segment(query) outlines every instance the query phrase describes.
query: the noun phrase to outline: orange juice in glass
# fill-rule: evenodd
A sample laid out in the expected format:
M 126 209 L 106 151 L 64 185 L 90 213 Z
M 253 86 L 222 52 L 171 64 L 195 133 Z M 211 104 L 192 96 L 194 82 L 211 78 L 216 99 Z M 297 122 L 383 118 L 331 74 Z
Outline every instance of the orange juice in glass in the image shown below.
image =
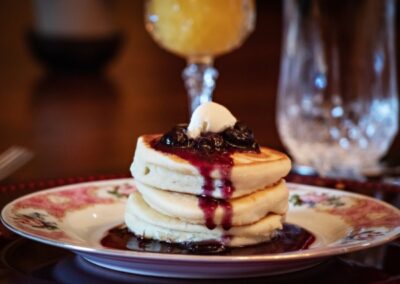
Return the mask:
M 217 71 L 213 66 L 213 59 L 217 56 L 228 52 L 240 46 L 249 33 L 253 30 L 255 19 L 255 6 L 253 0 L 147 0 L 146 5 L 146 27 L 157 43 L 167 50 L 187 59 L 188 64 L 183 73 L 183 77 L 188 91 L 191 112 L 199 105 L 212 99 L 212 93 L 215 86 L 215 80 L 218 75 Z

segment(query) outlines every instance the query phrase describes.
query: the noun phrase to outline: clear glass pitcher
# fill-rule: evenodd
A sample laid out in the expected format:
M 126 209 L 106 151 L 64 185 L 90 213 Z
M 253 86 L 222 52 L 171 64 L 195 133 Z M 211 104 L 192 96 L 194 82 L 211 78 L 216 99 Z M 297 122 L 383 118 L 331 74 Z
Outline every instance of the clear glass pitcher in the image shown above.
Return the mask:
M 351 177 L 360 176 L 364 168 L 375 166 L 388 149 L 398 129 L 398 108 L 395 48 L 395 0 L 284 0 L 284 26 L 282 54 L 277 106 L 277 117 L 278 129 L 282 140 L 297 164 L 311 167 L 324 176 L 342 176 Z

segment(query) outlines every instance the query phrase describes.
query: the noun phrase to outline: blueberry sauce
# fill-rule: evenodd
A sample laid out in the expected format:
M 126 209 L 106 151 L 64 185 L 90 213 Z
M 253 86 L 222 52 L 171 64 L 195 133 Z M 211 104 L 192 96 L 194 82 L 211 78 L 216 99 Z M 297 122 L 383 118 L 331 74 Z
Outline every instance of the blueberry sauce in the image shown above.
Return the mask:
M 101 244 L 105 247 L 113 249 L 139 251 L 153 253 L 188 254 L 195 255 L 223 255 L 250 256 L 281 253 L 300 250 L 304 250 L 309 248 L 315 240 L 315 236 L 308 231 L 298 226 L 290 224 L 284 224 L 283 229 L 279 231 L 276 237 L 270 241 L 255 245 L 240 247 L 228 247 L 224 246 L 224 241 L 213 241 L 197 243 L 184 243 L 180 244 L 163 242 L 138 237 L 131 233 L 126 227 L 120 226 L 111 229 L 107 233 L 101 240 Z M 222 238 L 229 238 L 227 235 Z
M 259 146 L 255 141 L 252 131 L 242 123 L 237 122 L 234 127 L 229 128 L 220 133 L 204 133 L 199 137 L 195 139 L 189 138 L 186 133 L 186 125 L 178 125 L 162 136 L 151 141 L 150 145 L 155 149 L 162 152 L 176 155 L 189 162 L 198 169 L 203 178 L 202 194 L 198 198 L 198 205 L 202 209 L 204 216 L 206 225 L 210 230 L 216 227 L 214 220 L 215 213 L 218 207 L 223 208 L 223 215 L 221 225 L 225 230 L 229 230 L 232 225 L 232 207 L 229 201 L 234 191 L 234 187 L 230 178 L 233 161 L 231 155 L 235 152 L 260 152 Z M 218 171 L 220 176 L 220 184 L 216 186 L 212 177 L 213 171 Z M 222 199 L 217 199 L 212 197 L 216 187 L 220 189 L 222 195 Z
M 198 201 L 199 206 L 202 210 L 204 215 L 206 227 L 211 230 L 215 228 L 216 226 L 214 219 L 215 212 L 218 207 L 221 207 L 223 210 L 223 215 L 222 219 L 221 224 L 224 230 L 229 230 L 232 225 L 232 218 L 233 212 L 231 203 L 227 200 L 222 199 L 218 199 L 206 196 L 199 196 L 199 203 Z
M 229 230 L 232 226 L 232 221 L 233 213 L 232 206 L 230 202 L 226 200 L 220 200 L 222 201 L 218 204 L 223 208 L 223 212 L 224 212 L 221 224 L 223 229 L 225 230 Z
M 219 204 L 217 203 L 219 203 L 217 199 L 206 196 L 199 196 L 199 201 L 198 203 L 203 212 L 205 220 L 205 224 L 207 228 L 211 230 L 215 228 L 216 226 L 214 219 L 215 212 Z
M 234 190 L 234 188 L 230 180 L 230 174 L 233 163 L 230 153 L 225 152 L 218 155 L 202 155 L 189 148 L 182 148 L 168 147 L 162 144 L 161 145 L 157 139 L 151 142 L 151 146 L 157 150 L 167 153 L 176 155 L 188 161 L 198 169 L 203 178 L 202 194 L 198 198 L 198 204 L 203 212 L 206 226 L 211 230 L 216 227 L 214 220 L 215 212 L 220 205 L 223 210 L 222 227 L 227 230 L 231 227 L 232 211 L 232 207 L 228 200 L 231 196 Z M 211 175 L 214 170 L 218 170 L 220 174 L 222 183 L 219 186 L 224 199 L 213 198 L 212 195 L 216 188 L 214 184 L 214 180 Z

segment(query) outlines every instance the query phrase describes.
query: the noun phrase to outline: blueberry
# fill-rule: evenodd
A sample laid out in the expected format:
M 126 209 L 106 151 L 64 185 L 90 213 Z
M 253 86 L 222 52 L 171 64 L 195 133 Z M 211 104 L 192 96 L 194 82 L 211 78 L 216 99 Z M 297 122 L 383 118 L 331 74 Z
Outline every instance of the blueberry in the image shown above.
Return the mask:
M 215 150 L 218 151 L 222 150 L 222 149 L 225 145 L 224 140 L 221 134 L 217 133 L 207 133 L 202 135 L 203 137 L 208 139 L 210 142 L 210 143 Z
M 209 137 L 216 151 L 221 151 L 223 149 L 224 145 L 224 140 L 222 136 L 218 134 L 214 134 Z
M 212 139 L 208 138 L 210 137 L 204 137 L 204 136 L 196 139 L 195 144 L 196 149 L 204 154 L 212 154 L 215 150 Z
M 186 147 L 190 146 L 191 139 L 187 136 L 186 131 L 186 127 L 183 127 L 178 125 L 168 132 L 163 135 L 160 140 L 161 143 L 167 146 L 174 147 Z
M 243 132 L 237 129 L 233 128 L 229 128 L 224 131 L 223 135 L 225 139 L 229 144 L 240 147 L 249 146 L 255 141 L 251 132 Z
M 228 145 L 232 146 L 231 147 L 243 149 L 259 151 L 259 147 L 257 143 L 255 142 L 254 137 L 252 130 L 243 123 L 239 122 L 238 122 L 232 127 L 227 129 L 222 133 L 223 137 Z
M 235 129 L 243 133 L 247 133 L 252 136 L 253 136 L 252 130 L 246 125 L 244 123 L 240 122 L 236 122 L 234 126 L 234 130 Z

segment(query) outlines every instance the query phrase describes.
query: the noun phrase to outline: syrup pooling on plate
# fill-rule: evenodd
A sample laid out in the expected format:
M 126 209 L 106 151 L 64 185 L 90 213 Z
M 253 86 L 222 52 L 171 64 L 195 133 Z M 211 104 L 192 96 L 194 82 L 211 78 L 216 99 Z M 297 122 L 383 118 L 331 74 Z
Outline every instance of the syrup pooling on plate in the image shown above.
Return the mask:
M 163 152 L 176 155 L 189 162 L 198 169 L 203 178 L 202 194 L 198 198 L 198 204 L 204 213 L 205 223 L 208 229 L 213 229 L 217 226 L 214 221 L 214 216 L 218 206 L 222 208 L 224 213 L 221 226 L 228 231 L 232 225 L 232 206 L 228 200 L 232 195 L 234 188 L 230 178 L 232 168 L 234 163 L 231 155 L 236 152 L 260 152 L 259 146 L 255 141 L 252 131 L 242 123 L 237 122 L 234 126 L 230 127 L 219 133 L 203 133 L 195 139 L 191 138 L 187 135 L 187 125 L 179 125 L 175 127 L 160 138 L 156 138 L 151 142 L 151 146 L 155 149 Z M 220 175 L 220 182 L 216 186 L 211 175 L 213 171 L 218 171 Z M 223 199 L 216 199 L 211 196 L 218 186 L 222 193 Z
M 253 256 L 259 255 L 283 253 L 288 252 L 308 249 L 315 240 L 315 236 L 310 232 L 298 226 L 291 224 L 284 224 L 283 229 L 277 232 L 276 237 L 269 242 L 265 242 L 257 245 L 236 248 L 226 247 L 221 243 L 216 241 L 196 243 L 191 243 L 175 244 L 142 238 L 136 236 L 123 226 L 115 227 L 108 231 L 101 241 L 101 244 L 105 247 L 113 249 L 128 250 L 156 253 L 184 254 L 201 255 L 216 255 Z

